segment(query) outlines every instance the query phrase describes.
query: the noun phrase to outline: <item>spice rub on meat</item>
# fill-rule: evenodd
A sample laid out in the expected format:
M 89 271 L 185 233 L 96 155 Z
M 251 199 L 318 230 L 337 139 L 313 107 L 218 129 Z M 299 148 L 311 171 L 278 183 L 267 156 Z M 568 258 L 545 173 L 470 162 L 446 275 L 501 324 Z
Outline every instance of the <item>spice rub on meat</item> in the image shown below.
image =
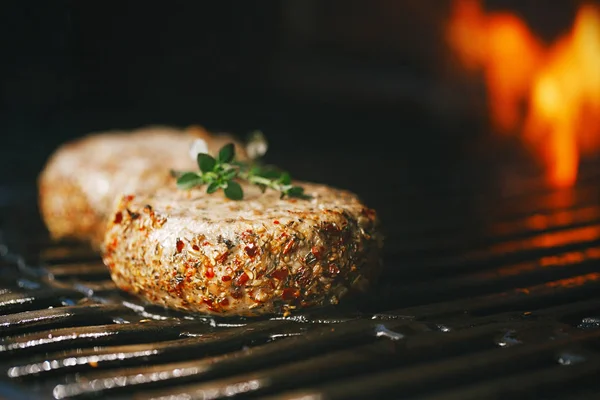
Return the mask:
M 244 158 L 244 149 L 228 134 L 213 135 L 200 127 L 193 126 L 185 130 L 163 126 L 149 126 L 130 131 L 112 131 L 92 133 L 63 145 L 51 155 L 38 179 L 39 199 L 39 209 L 50 235 L 54 239 L 68 238 L 89 242 L 98 250 L 103 240 L 108 216 L 116 199 L 123 193 L 142 191 L 151 191 L 164 186 L 174 185 L 169 169 L 196 169 L 196 162 L 187 156 L 191 144 L 196 137 L 205 140 L 210 154 L 214 154 L 226 143 L 235 142 L 238 156 Z
M 222 192 L 207 194 L 203 187 L 189 190 L 163 188 L 150 195 L 124 195 L 115 206 L 106 232 L 103 260 L 110 270 L 112 278 L 120 288 L 161 306 L 212 314 L 249 316 L 285 312 L 300 308 L 337 303 L 348 291 L 364 291 L 377 279 L 380 268 L 380 253 L 383 241 L 375 211 L 367 207 L 352 193 L 318 184 L 298 182 L 313 199 L 280 198 L 280 193 L 268 190 L 263 194 L 258 186 L 242 183 L 245 199 L 236 201 L 226 199 Z

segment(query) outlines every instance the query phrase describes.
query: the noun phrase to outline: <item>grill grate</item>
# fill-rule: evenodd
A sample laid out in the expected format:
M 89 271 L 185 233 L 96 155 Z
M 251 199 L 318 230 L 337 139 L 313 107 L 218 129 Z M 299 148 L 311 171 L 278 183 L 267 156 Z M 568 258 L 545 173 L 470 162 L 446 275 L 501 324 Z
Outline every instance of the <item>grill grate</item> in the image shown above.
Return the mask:
M 111 398 L 172 399 L 243 397 L 282 399 L 420 398 L 427 399 L 561 398 L 580 399 L 597 398 L 600 391 L 600 296 L 600 186 L 591 178 L 570 192 L 539 192 L 499 199 L 486 199 L 473 216 L 473 206 L 461 213 L 444 209 L 444 218 L 432 221 L 431 204 L 423 204 L 423 214 L 414 213 L 415 224 L 405 223 L 387 245 L 386 270 L 379 287 L 368 296 L 332 309 L 311 310 L 288 317 L 251 319 L 217 318 L 187 314 L 146 305 L 116 289 L 96 254 L 75 243 L 50 243 L 44 237 L 13 240 L 16 230 L 7 228 L 2 232 L 0 282 L 0 394 L 10 398 L 82 398 L 104 396 Z M 448 206 L 460 211 L 460 201 Z

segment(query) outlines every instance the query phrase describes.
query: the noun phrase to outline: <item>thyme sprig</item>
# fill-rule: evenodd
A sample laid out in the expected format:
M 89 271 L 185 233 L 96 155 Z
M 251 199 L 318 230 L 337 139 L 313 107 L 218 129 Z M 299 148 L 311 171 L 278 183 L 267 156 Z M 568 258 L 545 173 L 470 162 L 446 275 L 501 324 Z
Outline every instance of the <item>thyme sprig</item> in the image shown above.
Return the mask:
M 291 177 L 289 173 L 271 165 L 263 165 L 255 159 L 248 163 L 235 159 L 235 148 L 233 143 L 228 143 L 219 150 L 216 158 L 204 152 L 200 152 L 196 155 L 199 171 L 179 172 L 172 172 L 177 179 L 177 186 L 181 189 L 190 189 L 194 187 L 206 185 L 206 192 L 210 194 L 222 189 L 227 198 L 234 200 L 241 200 L 244 196 L 244 192 L 238 181 L 242 180 L 258 186 L 264 192 L 268 189 L 279 191 L 281 198 L 290 197 L 306 199 L 311 197 L 305 194 L 302 187 L 293 185 Z

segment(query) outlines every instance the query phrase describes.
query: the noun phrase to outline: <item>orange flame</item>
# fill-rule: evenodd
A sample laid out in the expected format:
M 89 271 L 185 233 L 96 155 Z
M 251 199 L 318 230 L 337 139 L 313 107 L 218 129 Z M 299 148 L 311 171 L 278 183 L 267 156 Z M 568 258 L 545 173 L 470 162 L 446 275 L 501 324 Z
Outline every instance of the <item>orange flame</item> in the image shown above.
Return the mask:
M 578 11 L 572 30 L 550 46 L 546 46 L 533 34 L 522 20 L 510 13 L 494 12 L 486 13 L 478 0 L 455 0 L 447 32 L 449 44 L 456 53 L 461 63 L 468 71 L 483 74 L 486 83 L 491 121 L 497 131 L 508 134 L 520 131 L 524 140 L 537 154 L 546 167 L 548 183 L 555 187 L 570 186 L 576 182 L 580 155 L 591 155 L 600 149 L 600 7 L 585 4 Z

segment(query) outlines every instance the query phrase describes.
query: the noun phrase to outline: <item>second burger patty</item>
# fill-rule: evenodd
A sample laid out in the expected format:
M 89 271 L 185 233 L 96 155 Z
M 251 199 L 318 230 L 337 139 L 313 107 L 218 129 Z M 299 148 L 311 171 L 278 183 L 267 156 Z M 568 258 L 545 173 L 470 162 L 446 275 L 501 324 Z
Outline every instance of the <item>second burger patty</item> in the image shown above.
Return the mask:
M 112 278 L 121 289 L 137 295 L 152 303 L 173 308 L 212 314 L 246 316 L 285 312 L 295 309 L 336 303 L 349 291 L 365 291 L 379 275 L 382 240 L 375 211 L 367 207 L 352 193 L 313 183 L 295 182 L 304 187 L 311 200 L 280 198 L 279 192 L 269 191 L 262 193 L 257 186 L 242 184 L 245 194 L 244 201 L 227 200 L 221 192 L 206 194 L 203 188 L 186 191 L 166 187 L 151 195 L 130 195 L 122 197 L 112 214 L 105 237 L 103 260 L 110 270 Z
M 90 242 L 98 250 L 103 240 L 107 219 L 115 201 L 124 193 L 142 191 L 153 191 L 161 187 L 174 185 L 169 169 L 186 170 L 198 168 L 196 162 L 188 156 L 189 147 L 195 139 L 200 138 L 206 141 L 210 154 L 216 154 L 221 146 L 229 142 L 236 143 L 238 154 L 244 157 L 244 152 L 239 142 L 230 135 L 214 135 L 199 127 L 191 127 L 185 130 L 163 126 L 151 126 L 128 131 L 109 131 L 89 134 L 64 144 L 54 152 L 46 164 L 38 179 L 40 210 L 51 237 L 58 239 L 67 238 Z

